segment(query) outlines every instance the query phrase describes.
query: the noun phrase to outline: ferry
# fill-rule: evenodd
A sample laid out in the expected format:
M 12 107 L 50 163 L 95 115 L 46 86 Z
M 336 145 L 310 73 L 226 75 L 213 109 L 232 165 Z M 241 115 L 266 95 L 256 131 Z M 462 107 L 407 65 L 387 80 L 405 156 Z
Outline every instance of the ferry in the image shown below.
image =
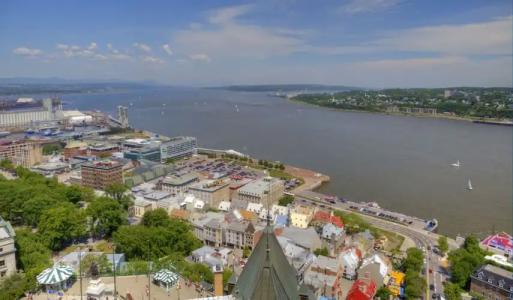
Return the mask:
M 436 218 L 426 221 L 426 224 L 425 229 L 430 232 L 436 232 L 438 225 L 438 220 Z

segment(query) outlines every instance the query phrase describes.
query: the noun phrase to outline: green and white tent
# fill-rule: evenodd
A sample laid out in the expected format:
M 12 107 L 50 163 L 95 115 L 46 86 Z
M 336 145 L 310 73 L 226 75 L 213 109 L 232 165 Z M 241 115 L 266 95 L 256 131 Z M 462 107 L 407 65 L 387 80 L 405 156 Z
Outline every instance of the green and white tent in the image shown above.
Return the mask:
M 71 277 L 73 273 L 73 269 L 67 265 L 63 265 L 59 264 L 60 265 L 54 265 L 53 267 L 46 269 L 37 276 L 37 280 L 39 284 L 46 285 L 56 285 L 64 282 Z
M 165 285 L 167 289 L 171 286 L 172 286 L 176 283 L 177 283 L 179 278 L 177 274 L 167 269 L 161 269 L 161 270 L 154 274 L 153 279 L 160 282 Z

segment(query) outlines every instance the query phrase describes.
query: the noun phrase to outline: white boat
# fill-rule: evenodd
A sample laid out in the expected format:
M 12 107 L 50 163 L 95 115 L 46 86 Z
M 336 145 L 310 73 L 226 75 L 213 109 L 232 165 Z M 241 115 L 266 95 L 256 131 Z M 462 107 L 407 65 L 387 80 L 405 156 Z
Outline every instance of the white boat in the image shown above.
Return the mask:
M 237 104 L 235 104 L 236 113 L 237 112 L 239 112 L 239 109 Z
M 470 178 L 468 181 L 468 188 L 467 186 L 468 190 L 473 190 L 472 184 Z
M 456 167 L 460 167 L 460 162 L 459 159 L 456 163 L 452 163 L 451 166 Z

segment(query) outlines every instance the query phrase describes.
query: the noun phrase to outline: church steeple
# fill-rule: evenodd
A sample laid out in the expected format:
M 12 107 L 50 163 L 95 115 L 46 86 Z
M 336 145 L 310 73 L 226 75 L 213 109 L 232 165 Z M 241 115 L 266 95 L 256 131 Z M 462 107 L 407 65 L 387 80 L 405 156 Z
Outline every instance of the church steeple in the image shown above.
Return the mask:
M 262 235 L 241 274 L 238 279 L 232 295 L 237 299 L 248 300 L 299 299 L 299 285 L 295 275 L 296 271 L 289 263 L 281 248 L 279 243 L 268 220 Z

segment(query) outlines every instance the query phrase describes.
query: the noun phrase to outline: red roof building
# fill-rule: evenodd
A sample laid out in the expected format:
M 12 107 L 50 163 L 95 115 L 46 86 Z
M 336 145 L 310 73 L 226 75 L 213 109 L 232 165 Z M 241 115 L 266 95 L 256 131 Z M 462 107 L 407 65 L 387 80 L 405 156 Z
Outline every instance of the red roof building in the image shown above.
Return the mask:
M 371 280 L 369 281 L 360 280 L 356 280 L 349 291 L 347 295 L 346 300 L 372 300 L 375 295 L 377 291 L 377 287 L 375 282 Z
M 480 243 L 488 250 L 505 254 L 513 255 L 513 240 L 512 236 L 504 232 L 502 232 L 489 236 Z
M 344 224 L 340 217 L 332 214 L 325 211 L 317 211 L 314 216 L 312 221 L 314 221 L 322 223 L 331 223 L 340 228 L 344 228 Z

